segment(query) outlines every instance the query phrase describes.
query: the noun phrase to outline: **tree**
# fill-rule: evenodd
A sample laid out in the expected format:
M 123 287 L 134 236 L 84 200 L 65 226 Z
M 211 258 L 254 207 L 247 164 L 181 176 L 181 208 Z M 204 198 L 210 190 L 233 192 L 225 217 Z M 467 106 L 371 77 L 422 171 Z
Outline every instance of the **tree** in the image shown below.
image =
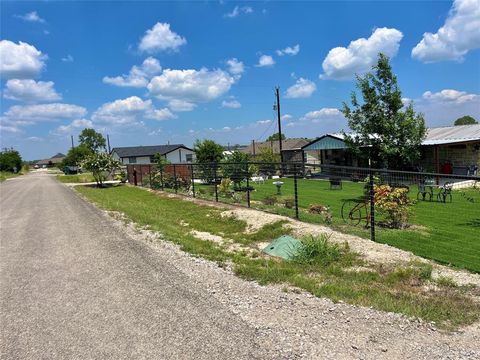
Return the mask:
M 403 111 L 401 92 L 395 76 L 389 63 L 389 58 L 380 53 L 377 64 L 373 66 L 374 74 L 370 72 L 362 76 L 357 76 L 357 87 L 361 92 L 363 100 L 360 104 L 354 91 L 351 96 L 351 108 L 344 102 L 342 112 L 347 119 L 349 127 L 354 131 L 355 135 L 344 134 L 346 143 L 350 146 L 355 153 L 365 155 L 366 146 L 368 149 L 368 154 L 376 166 L 396 166 L 400 167 L 413 164 L 420 156 L 420 146 L 426 134 L 426 129 L 423 114 L 415 112 L 411 103 Z
M 154 156 L 154 160 L 157 166 L 158 171 L 163 171 L 166 165 L 170 164 L 170 161 L 165 158 L 166 157 L 159 153 L 156 153 Z
M 9 148 L 4 148 L 0 153 L 0 171 L 5 171 L 12 172 L 16 173 L 20 171 L 22 167 L 22 159 L 18 151 L 12 148 L 8 149 Z
M 216 177 L 215 173 L 216 169 L 216 165 L 223 159 L 223 153 L 224 149 L 221 145 L 216 143 L 212 140 L 206 139 L 202 142 L 197 139 L 194 145 L 194 149 L 196 157 L 196 162 L 199 166 L 202 179 L 210 184 Z
M 237 151 L 233 151 L 232 154 L 225 158 L 224 162 L 225 162 L 222 166 L 223 175 L 228 178 L 232 180 L 236 189 L 241 188 L 241 183 L 247 179 L 248 173 L 248 169 L 247 165 L 249 158 L 248 154 Z
M 109 154 L 105 153 L 94 153 L 87 156 L 81 163 L 81 167 L 86 170 L 92 172 L 93 177 L 94 177 L 98 187 L 102 187 L 104 182 L 112 171 L 120 167 L 122 165 L 118 161 L 113 159 Z
M 455 126 L 463 125 L 467 125 L 478 124 L 478 123 L 474 117 L 467 115 L 457 119 L 454 123 Z
M 266 140 L 267 141 L 278 141 L 280 138 L 278 131 L 277 133 L 275 133 L 269 136 Z M 282 133 L 281 139 L 284 140 L 286 139 L 285 134 Z
M 62 161 L 61 166 L 62 169 L 66 167 L 67 166 L 79 166 L 80 164 L 87 156 L 92 154 L 92 150 L 83 144 L 80 145 L 70 149 L 65 157 Z
M 83 145 L 90 149 L 92 153 L 97 152 L 101 150 L 105 150 L 106 146 L 106 141 L 102 134 L 98 133 L 94 129 L 90 128 L 86 128 L 79 134 L 79 141 L 80 145 Z
M 274 152 L 271 147 L 262 147 L 259 154 L 257 156 L 255 160 L 259 162 L 258 167 L 259 173 L 264 174 L 270 176 L 274 175 L 277 169 L 276 167 L 276 163 L 280 162 L 280 155 Z

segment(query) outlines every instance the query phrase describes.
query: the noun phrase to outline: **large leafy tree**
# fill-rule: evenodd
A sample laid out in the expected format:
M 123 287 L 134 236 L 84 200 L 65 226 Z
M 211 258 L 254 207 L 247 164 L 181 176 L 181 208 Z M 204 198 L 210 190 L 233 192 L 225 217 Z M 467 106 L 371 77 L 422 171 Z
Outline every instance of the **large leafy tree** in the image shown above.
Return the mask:
M 194 149 L 196 157 L 196 162 L 199 166 L 201 174 L 201 178 L 205 181 L 211 183 L 215 178 L 216 165 L 223 159 L 223 155 L 224 147 L 212 140 L 206 139 L 204 141 L 196 140 L 194 145 Z
M 100 151 L 105 150 L 106 146 L 106 140 L 103 135 L 97 132 L 91 128 L 86 128 L 79 134 L 79 143 L 84 146 L 91 150 L 92 153 Z
M 401 167 L 415 163 L 420 156 L 420 146 L 426 134 L 425 122 L 422 113 L 415 113 L 412 103 L 404 107 L 400 89 L 389 62 L 389 58 L 380 53 L 377 64 L 372 67 L 373 71 L 361 76 L 357 76 L 357 87 L 360 91 L 363 101 L 358 100 L 356 92 L 352 92 L 351 99 L 351 107 L 344 102 L 342 111 L 348 122 L 349 127 L 353 130 L 354 134 L 345 134 L 345 139 L 348 145 L 357 153 L 371 158 L 375 166 Z
M 74 147 L 70 149 L 65 157 L 62 161 L 61 167 L 63 168 L 66 166 L 79 166 L 82 161 L 89 155 L 93 153 L 90 148 L 86 146 L 81 144 L 81 145 Z
M 469 125 L 478 124 L 478 123 L 474 117 L 467 115 L 457 119 L 454 123 L 455 126 L 464 125 Z
M 0 171 L 17 172 L 21 171 L 22 165 L 22 159 L 19 152 L 12 148 L 4 148 L 0 153 Z

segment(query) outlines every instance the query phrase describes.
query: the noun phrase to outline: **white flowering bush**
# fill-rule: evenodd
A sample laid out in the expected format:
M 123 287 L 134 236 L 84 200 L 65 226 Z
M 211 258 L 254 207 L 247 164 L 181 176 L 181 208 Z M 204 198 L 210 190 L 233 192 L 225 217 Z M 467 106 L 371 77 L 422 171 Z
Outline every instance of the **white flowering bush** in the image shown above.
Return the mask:
M 120 167 L 121 163 L 112 158 L 109 154 L 105 153 L 95 153 L 88 156 L 81 162 L 81 166 L 84 170 L 92 172 L 93 177 L 94 177 L 98 187 L 102 187 L 104 182 L 107 178 L 109 174 L 116 169 Z

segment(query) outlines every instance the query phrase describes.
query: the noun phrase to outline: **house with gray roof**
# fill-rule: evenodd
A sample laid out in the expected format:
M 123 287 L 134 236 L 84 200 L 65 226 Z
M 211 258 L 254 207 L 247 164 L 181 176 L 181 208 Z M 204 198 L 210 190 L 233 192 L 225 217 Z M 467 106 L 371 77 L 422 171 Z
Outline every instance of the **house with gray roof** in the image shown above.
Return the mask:
M 126 147 L 115 147 L 110 151 L 113 158 L 119 161 L 123 164 L 150 164 L 155 163 L 154 158 L 155 154 L 160 154 L 171 163 L 186 163 L 193 162 L 194 158 L 194 151 L 182 144 L 169 144 L 165 145 L 140 146 Z

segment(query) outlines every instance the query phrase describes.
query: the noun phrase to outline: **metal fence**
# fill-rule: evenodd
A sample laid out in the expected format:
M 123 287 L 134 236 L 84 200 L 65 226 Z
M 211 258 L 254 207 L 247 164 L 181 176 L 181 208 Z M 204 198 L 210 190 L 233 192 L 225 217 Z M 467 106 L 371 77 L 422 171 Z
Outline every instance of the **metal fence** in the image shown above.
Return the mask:
M 459 236 L 468 240 L 472 247 L 458 254 L 463 257 L 476 256 L 480 259 L 480 177 L 433 173 L 403 171 L 302 163 L 268 163 L 254 162 L 232 163 L 225 162 L 212 164 L 172 164 L 159 168 L 154 165 L 127 165 L 128 179 L 131 184 L 213 201 L 244 206 L 291 217 L 305 221 L 327 225 L 336 230 L 357 235 L 408 249 L 425 246 L 425 251 L 421 255 L 429 257 L 429 245 L 441 254 L 436 259 L 450 263 L 448 253 L 452 251 L 447 244 L 454 243 Z M 409 202 L 406 212 L 402 213 L 403 206 L 402 201 Z M 419 239 L 425 239 L 423 244 L 418 243 Z M 402 232 L 400 240 L 398 233 Z

